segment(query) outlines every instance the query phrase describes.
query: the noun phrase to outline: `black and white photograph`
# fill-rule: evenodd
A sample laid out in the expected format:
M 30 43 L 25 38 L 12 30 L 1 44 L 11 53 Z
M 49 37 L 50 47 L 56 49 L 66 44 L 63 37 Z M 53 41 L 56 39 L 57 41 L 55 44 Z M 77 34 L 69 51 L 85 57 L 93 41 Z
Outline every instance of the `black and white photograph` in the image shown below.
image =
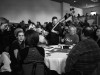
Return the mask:
M 100 0 L 0 0 L 0 75 L 100 75 Z

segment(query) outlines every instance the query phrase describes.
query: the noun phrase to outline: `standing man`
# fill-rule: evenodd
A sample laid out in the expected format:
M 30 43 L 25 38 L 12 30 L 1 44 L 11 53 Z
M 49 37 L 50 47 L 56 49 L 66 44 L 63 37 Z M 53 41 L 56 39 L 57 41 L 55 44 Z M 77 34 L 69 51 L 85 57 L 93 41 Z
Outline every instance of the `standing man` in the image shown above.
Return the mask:
M 56 24 L 58 22 L 58 18 L 54 16 L 52 19 L 52 23 L 49 23 L 46 28 L 47 28 L 47 30 L 49 33 L 47 37 L 48 43 L 50 45 L 55 45 L 59 44 L 59 38 L 62 32 L 61 25 L 59 24 L 53 29 L 52 29 Z

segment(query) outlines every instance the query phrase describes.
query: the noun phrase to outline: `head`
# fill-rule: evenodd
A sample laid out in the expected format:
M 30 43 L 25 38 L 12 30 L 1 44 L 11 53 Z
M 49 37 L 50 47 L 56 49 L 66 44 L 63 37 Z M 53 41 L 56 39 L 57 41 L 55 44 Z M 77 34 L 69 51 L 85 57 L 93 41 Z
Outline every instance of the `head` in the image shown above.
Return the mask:
M 93 29 L 90 27 L 85 27 L 84 29 L 83 27 L 81 38 L 83 40 L 88 38 L 92 38 L 93 34 Z
M 68 31 L 70 34 L 71 35 L 77 34 L 76 33 L 77 30 L 75 26 L 70 26 Z
M 52 19 L 52 23 L 55 25 L 58 21 L 58 18 L 54 16 Z
M 3 18 L 0 18 L 0 30 L 3 31 L 7 29 L 9 21 L 5 18 L 1 17 Z
M 44 22 L 43 27 L 46 27 L 48 23 L 49 22 Z
M 42 24 L 38 21 L 37 20 L 37 25 L 41 25 Z
M 32 24 L 29 25 L 29 29 L 31 29 L 36 31 L 36 28 L 35 24 L 30 23 Z
M 39 33 L 33 30 L 27 30 L 25 33 L 26 40 L 25 40 L 27 45 L 31 47 L 33 46 L 37 46 L 37 45 L 39 41 Z
M 100 29 L 99 27 L 96 31 L 96 36 L 100 38 Z
M 23 29 L 19 28 L 17 28 L 14 32 L 15 36 L 19 42 L 21 42 L 25 40 L 24 32 Z

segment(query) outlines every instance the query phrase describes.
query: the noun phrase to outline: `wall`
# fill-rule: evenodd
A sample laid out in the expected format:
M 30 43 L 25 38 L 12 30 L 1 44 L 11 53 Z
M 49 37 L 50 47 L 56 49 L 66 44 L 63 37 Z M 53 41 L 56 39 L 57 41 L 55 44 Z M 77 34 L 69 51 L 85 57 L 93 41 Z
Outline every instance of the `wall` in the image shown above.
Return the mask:
M 89 15 L 91 11 L 96 11 L 98 15 L 99 13 L 100 15 L 100 6 L 97 7 L 85 8 L 84 7 L 83 12 L 84 16 L 87 12 Z
M 36 23 L 38 21 L 40 21 L 42 24 L 47 21 L 48 22 L 50 22 L 53 16 L 57 16 L 59 20 L 60 18 L 61 20 L 61 4 L 50 0 L 0 0 L 0 17 L 4 17 L 8 19 L 9 20 L 11 21 L 9 22 L 17 22 L 15 23 L 20 22 L 23 20 L 24 20 L 26 24 L 28 20 L 29 19 L 30 19 Z M 64 9 L 63 13 L 64 15 L 67 11 L 68 13 L 71 6 L 69 4 L 65 3 L 64 2 L 63 9 Z M 75 8 L 76 14 L 78 13 L 82 14 L 82 10 L 78 8 Z
M 91 11 L 96 11 L 98 15 L 97 20 L 97 25 L 100 25 L 100 20 L 99 22 L 100 18 L 100 6 L 97 7 L 88 8 L 84 8 L 83 10 L 83 12 L 84 16 L 87 12 L 89 15 Z
M 46 21 L 47 21 L 47 22 L 52 20 L 50 19 L 54 16 L 58 16 L 56 17 L 61 18 L 61 14 L 60 3 L 55 2 L 48 0 L 0 0 L 0 17 L 5 17 L 11 21 L 9 22 L 19 22 L 23 20 L 27 23 L 28 19 L 30 19 L 36 23 L 38 21 L 42 22 L 42 23 Z
M 83 15 L 83 10 L 80 8 L 75 7 L 71 6 L 69 5 L 71 4 L 66 3 L 62 4 L 65 5 L 63 7 L 64 9 L 63 14 L 65 15 L 67 13 L 71 13 L 70 8 L 74 8 L 75 13 L 74 14 L 76 17 L 78 14 Z

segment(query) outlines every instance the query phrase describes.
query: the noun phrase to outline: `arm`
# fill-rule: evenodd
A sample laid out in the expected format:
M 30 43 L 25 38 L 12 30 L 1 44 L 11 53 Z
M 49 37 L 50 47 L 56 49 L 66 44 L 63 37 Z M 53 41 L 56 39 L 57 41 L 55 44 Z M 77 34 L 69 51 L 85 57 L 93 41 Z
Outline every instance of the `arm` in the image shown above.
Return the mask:
M 18 50 L 19 49 L 15 49 L 14 51 L 14 55 L 16 59 L 17 58 Z
M 80 45 L 76 45 L 70 52 L 66 61 L 66 65 L 65 70 L 66 72 L 70 72 L 70 71 L 73 67 L 73 66 L 76 62 L 78 59 L 80 55 L 80 54 L 79 50 L 82 49 L 78 46 Z
M 77 44 L 79 41 L 79 37 L 80 36 L 76 35 L 76 40 L 75 44 Z
M 56 29 L 52 29 L 51 32 L 55 33 L 60 35 L 62 32 L 61 24 L 59 24 L 54 28 Z
M 51 30 L 51 32 L 58 34 L 59 34 L 59 32 L 54 30 Z

